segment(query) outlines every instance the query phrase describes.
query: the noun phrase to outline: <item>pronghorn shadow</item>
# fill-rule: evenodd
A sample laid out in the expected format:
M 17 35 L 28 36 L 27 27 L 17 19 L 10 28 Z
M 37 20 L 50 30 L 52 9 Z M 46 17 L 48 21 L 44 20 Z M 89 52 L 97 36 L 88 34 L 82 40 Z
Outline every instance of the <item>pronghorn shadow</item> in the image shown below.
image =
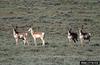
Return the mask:
M 64 44 L 63 47 L 68 47 L 70 45 Z
M 44 46 L 48 46 L 50 44 L 47 42 L 46 41 Z M 37 45 L 42 45 L 42 43 L 38 43 Z
M 91 49 L 87 49 L 87 51 L 92 52 L 94 51 Z
M 33 41 L 29 41 L 32 43 L 29 45 L 35 46 L 34 42 Z M 49 46 L 49 43 L 47 41 L 44 46 Z M 41 46 L 42 44 L 43 43 L 38 43 L 37 46 Z
M 100 46 L 100 44 L 93 44 L 90 46 Z
M 46 42 L 45 44 L 46 46 L 49 45 L 49 42 Z

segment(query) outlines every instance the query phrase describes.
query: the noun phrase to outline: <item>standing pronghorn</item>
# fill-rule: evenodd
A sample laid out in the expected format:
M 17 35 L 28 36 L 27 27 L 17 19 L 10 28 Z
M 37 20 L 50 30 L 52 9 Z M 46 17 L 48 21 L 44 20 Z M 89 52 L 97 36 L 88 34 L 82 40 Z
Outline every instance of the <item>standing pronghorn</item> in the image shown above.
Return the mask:
M 81 44 L 83 47 L 84 40 L 88 40 L 90 42 L 91 33 L 85 32 L 83 32 L 83 26 L 80 30 L 79 28 L 79 36 Z
M 29 46 L 28 39 L 28 33 L 26 32 L 18 32 L 16 28 L 17 28 L 17 25 L 15 29 L 13 26 L 13 35 L 16 41 L 16 45 L 18 45 L 19 38 L 20 39 L 22 39 L 24 43 L 25 46 L 26 42 Z
M 44 34 L 46 33 L 42 32 L 34 32 L 32 28 L 29 28 L 28 32 L 29 31 L 30 31 L 32 36 L 34 39 L 35 46 L 37 46 L 36 39 L 40 38 L 41 39 L 43 44 L 41 45 L 44 46 L 45 45 Z
M 68 39 L 69 43 L 72 42 L 76 43 L 78 40 L 78 34 L 76 32 L 72 32 L 72 31 L 71 27 L 68 31 Z

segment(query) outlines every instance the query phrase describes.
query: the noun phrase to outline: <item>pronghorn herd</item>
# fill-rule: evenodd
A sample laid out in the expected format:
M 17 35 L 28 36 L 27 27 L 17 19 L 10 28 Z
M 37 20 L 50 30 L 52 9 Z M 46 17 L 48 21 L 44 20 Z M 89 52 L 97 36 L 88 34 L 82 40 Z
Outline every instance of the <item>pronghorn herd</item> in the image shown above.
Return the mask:
M 24 43 L 25 46 L 26 42 L 29 46 L 28 37 L 28 32 L 30 32 L 34 40 L 35 46 L 37 46 L 36 38 L 37 39 L 41 39 L 42 43 L 42 46 L 46 45 L 45 44 L 45 40 L 44 39 L 45 33 L 43 32 L 34 32 L 31 26 L 30 28 L 29 28 L 27 32 L 18 32 L 17 29 L 17 25 L 15 28 L 12 24 L 13 30 L 13 35 L 15 39 L 16 43 L 17 46 L 18 44 L 19 39 L 22 39 Z M 89 44 L 89 41 L 90 43 L 91 33 L 85 32 L 83 31 L 83 27 L 79 29 L 78 34 L 77 32 L 73 32 L 71 27 L 70 29 L 69 29 L 67 34 L 68 42 L 71 44 L 72 43 L 76 44 L 74 43 L 78 42 L 78 38 L 79 39 L 82 46 L 83 46 L 85 42 L 83 41 L 87 40 Z
M 81 43 L 81 46 L 83 46 L 86 40 L 87 42 L 88 40 L 88 44 L 90 42 L 91 34 L 92 33 L 84 32 L 83 30 L 83 26 L 80 30 L 79 28 L 79 33 L 73 32 L 71 28 L 68 30 L 68 36 L 67 36 L 70 44 L 71 42 L 76 43 L 78 41 L 78 37 Z

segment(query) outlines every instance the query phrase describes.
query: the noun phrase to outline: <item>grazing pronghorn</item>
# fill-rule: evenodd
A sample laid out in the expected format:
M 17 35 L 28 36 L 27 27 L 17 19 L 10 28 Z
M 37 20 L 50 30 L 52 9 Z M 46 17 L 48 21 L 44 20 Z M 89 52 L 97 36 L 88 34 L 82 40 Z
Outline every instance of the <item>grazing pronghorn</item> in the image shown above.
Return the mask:
M 37 46 L 36 39 L 40 38 L 41 39 L 43 44 L 41 45 L 44 46 L 45 45 L 44 34 L 46 33 L 42 32 L 34 32 L 32 28 L 29 28 L 28 32 L 29 31 L 30 31 L 32 36 L 34 39 L 35 46 Z
M 88 40 L 90 42 L 91 33 L 85 32 L 83 32 L 83 28 L 79 29 L 79 35 L 80 41 L 83 47 L 84 40 Z
M 71 41 L 75 43 L 78 41 L 78 34 L 76 32 L 72 32 L 72 31 L 71 27 L 68 31 L 68 38 L 69 44 Z
M 18 32 L 16 28 L 17 28 L 17 25 L 15 29 L 13 26 L 13 35 L 16 41 L 16 45 L 18 45 L 19 38 L 20 39 L 22 39 L 24 43 L 25 46 L 26 42 L 29 46 L 28 39 L 28 33 L 26 32 Z

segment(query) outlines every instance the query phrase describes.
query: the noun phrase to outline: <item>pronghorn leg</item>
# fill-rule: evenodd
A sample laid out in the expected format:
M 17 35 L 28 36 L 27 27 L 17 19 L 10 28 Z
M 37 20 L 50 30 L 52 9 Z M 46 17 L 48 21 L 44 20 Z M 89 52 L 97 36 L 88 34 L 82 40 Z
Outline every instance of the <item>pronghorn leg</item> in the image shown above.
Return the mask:
M 68 39 L 68 42 L 70 46 L 71 44 L 71 39 Z
M 27 39 L 26 41 L 29 47 L 29 43 Z
M 76 40 L 74 39 L 72 39 L 72 43 L 73 43 L 72 47 L 75 47 L 76 45 Z
M 24 41 L 24 46 L 26 44 L 26 40 L 24 38 L 23 43 Z
M 88 45 L 90 42 L 90 38 L 88 41 Z
M 44 46 L 45 44 L 45 42 L 43 38 L 41 38 L 43 44 L 41 45 Z
M 74 45 L 76 42 L 76 40 L 74 38 L 73 41 Z
M 83 48 L 84 44 L 84 40 L 83 39 L 79 40 L 81 41 L 81 45 Z
M 37 46 L 36 39 L 35 37 L 34 40 L 35 46 Z
M 72 45 L 73 42 L 72 41 L 74 40 L 70 39 L 68 41 L 70 46 L 73 47 L 73 43 Z M 72 42 L 72 43 L 71 44 L 71 42 Z
M 27 44 L 29 45 L 28 39 L 26 37 L 25 39 Z
M 68 39 L 68 42 L 70 46 L 70 39 Z
M 16 40 L 16 45 L 18 45 L 18 38 L 14 39 Z

